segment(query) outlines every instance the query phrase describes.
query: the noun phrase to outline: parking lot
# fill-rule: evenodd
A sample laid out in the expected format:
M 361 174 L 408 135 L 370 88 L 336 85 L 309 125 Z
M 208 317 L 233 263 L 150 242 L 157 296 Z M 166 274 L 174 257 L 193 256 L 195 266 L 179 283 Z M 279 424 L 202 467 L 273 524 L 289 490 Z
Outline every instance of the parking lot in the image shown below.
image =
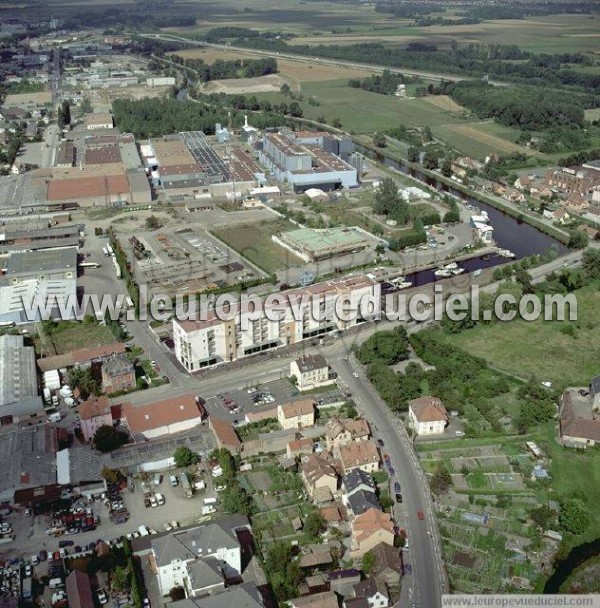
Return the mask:
M 219 394 L 207 399 L 205 405 L 210 415 L 221 418 L 242 421 L 248 412 L 259 412 L 275 408 L 278 404 L 283 404 L 301 397 L 300 391 L 286 379 L 280 379 L 264 384 L 254 384 L 249 380 L 246 387 L 233 391 Z

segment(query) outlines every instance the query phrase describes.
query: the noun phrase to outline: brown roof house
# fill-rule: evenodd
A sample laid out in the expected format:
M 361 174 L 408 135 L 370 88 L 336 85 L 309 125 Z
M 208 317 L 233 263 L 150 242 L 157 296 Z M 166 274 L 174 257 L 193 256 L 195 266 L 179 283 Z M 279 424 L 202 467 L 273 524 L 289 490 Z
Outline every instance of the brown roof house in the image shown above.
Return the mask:
M 86 441 L 91 441 L 97 429 L 101 426 L 112 426 L 113 422 L 110 403 L 106 396 L 95 397 L 91 396 L 88 400 L 79 404 L 78 409 L 82 434 Z
M 362 442 L 350 443 L 339 448 L 339 456 L 345 474 L 356 468 L 368 473 L 372 473 L 380 469 L 380 457 L 376 446 L 371 440 Z
M 135 387 L 136 385 L 135 371 L 133 363 L 124 355 L 114 355 L 102 363 L 101 375 L 102 379 L 102 391 L 109 394 L 119 391 L 125 391 Z
M 125 403 L 122 408 L 122 418 L 126 423 L 133 436 L 143 436 L 146 440 L 191 429 L 203 422 L 204 408 L 196 402 L 194 395 L 188 394 L 159 401 L 147 405 L 135 406 L 129 403 Z
M 371 576 L 369 578 L 354 585 L 354 594 L 355 598 L 365 598 L 367 601 L 369 606 L 373 608 L 387 608 L 390 604 L 390 596 L 385 583 L 382 579 Z
M 442 434 L 448 423 L 448 414 L 442 402 L 439 398 L 431 396 L 425 396 L 414 399 L 409 402 L 409 421 L 416 435 L 420 436 L 425 435 Z
M 280 426 L 285 430 L 312 427 L 315 423 L 315 414 L 314 401 L 310 399 L 305 399 L 281 405 L 277 407 L 277 415 Z
M 394 542 L 394 526 L 390 515 L 372 508 L 361 514 L 355 517 L 351 525 L 352 537 L 351 555 L 353 559 L 361 558 L 366 553 L 382 542 L 392 546 Z
M 327 449 L 331 451 L 352 442 L 367 441 L 371 436 L 369 424 L 366 420 L 361 418 L 352 420 L 341 420 L 339 417 L 335 416 L 327 422 L 326 439 Z
M 312 454 L 313 450 L 313 439 L 309 437 L 302 437 L 297 439 L 296 439 L 289 442 L 286 447 L 286 456 L 289 458 L 293 458 L 299 455 L 308 455 Z
M 66 579 L 66 590 L 68 602 L 70 608 L 94 608 L 94 599 L 92 593 L 90 578 L 88 574 L 78 570 L 73 570 Z
M 243 445 L 233 427 L 229 422 L 211 416 L 209 419 L 209 428 L 212 430 L 219 448 L 224 448 L 228 450 L 233 454 L 239 454 Z
M 383 580 L 388 586 L 398 586 L 403 572 L 401 556 L 398 549 L 388 544 L 382 542 L 375 546 L 370 552 L 374 559 L 374 564 L 371 570 L 371 574 L 379 579 Z
M 288 600 L 288 602 L 292 608 L 339 608 L 339 603 L 336 595 L 333 591 L 328 591 Z
M 594 406 L 596 394 L 594 390 L 594 381 L 596 381 L 598 392 L 600 392 L 600 378 L 596 378 L 592 381 L 591 390 L 588 395 L 582 394 L 578 389 L 569 388 L 562 394 L 560 406 L 560 434 L 562 443 L 568 447 L 585 448 L 589 446 L 593 447 L 600 442 L 600 406 Z
M 338 478 L 337 472 L 330 462 L 315 454 L 310 454 L 303 462 L 301 468 L 301 476 L 304 484 L 310 496 L 314 497 L 317 491 L 323 488 L 329 490 L 331 497 L 337 492 Z

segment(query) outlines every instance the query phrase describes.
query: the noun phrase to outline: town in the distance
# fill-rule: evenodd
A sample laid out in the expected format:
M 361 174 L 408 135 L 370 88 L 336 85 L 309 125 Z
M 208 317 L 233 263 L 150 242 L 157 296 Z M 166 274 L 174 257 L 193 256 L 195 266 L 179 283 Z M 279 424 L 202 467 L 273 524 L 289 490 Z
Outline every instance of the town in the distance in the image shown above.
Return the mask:
M 178 0 L 73 3 L 65 0 L 19 0 L 0 6 L 0 461 L 0 608 L 441 608 L 508 596 L 586 598 L 600 598 L 600 105 L 599 6 L 587 0 L 502 3 L 406 0 L 296 0 L 210 3 Z

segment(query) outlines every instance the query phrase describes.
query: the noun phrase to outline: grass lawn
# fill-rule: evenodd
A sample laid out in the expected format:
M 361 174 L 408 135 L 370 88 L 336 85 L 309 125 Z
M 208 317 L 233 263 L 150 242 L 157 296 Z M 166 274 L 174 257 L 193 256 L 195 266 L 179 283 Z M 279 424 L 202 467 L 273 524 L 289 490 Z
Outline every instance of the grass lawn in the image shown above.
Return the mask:
M 271 236 L 282 231 L 291 230 L 297 227 L 287 220 L 278 220 L 270 222 L 263 222 L 212 229 L 212 233 L 226 243 L 230 247 L 266 272 L 272 273 L 284 268 L 301 265 L 303 261 L 286 249 L 281 247 L 271 240 Z
M 482 357 L 496 368 L 524 378 L 535 376 L 540 379 L 552 381 L 561 387 L 569 385 L 587 385 L 591 377 L 599 374 L 600 358 L 600 342 L 597 337 L 600 326 L 600 292 L 597 284 L 588 286 L 575 292 L 578 303 L 578 321 L 574 322 L 541 321 L 529 322 L 519 320 L 511 322 L 503 322 L 487 326 L 480 325 L 463 333 L 447 337 L 451 343 L 474 355 Z M 563 328 L 570 324 L 575 325 L 575 337 L 563 333 Z
M 45 356 L 52 354 L 61 355 L 78 349 L 89 348 L 113 344 L 116 340 L 109 328 L 94 321 L 94 323 L 61 321 L 53 324 L 45 323 L 43 330 L 44 340 L 42 344 L 37 332 L 34 338 L 35 346 L 38 353 L 43 346 Z M 53 349 L 55 353 L 49 353 L 47 349 Z

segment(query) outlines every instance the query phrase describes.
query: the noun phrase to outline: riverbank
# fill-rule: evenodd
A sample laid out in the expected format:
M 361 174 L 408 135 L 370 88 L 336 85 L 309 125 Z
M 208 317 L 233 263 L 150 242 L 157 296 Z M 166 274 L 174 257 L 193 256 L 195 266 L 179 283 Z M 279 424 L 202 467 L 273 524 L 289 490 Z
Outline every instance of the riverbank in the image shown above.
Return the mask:
M 569 241 L 569 234 L 555 227 L 550 225 L 522 210 L 516 209 L 508 203 L 474 190 L 449 178 L 447 178 L 436 172 L 426 169 L 419 164 L 410 162 L 399 154 L 392 151 L 378 148 L 361 137 L 352 137 L 356 144 L 366 149 L 375 155 L 376 162 L 379 157 L 386 158 L 400 165 L 405 166 L 412 178 L 426 185 L 430 186 L 410 173 L 419 173 L 436 182 L 499 210 L 520 222 L 526 223 L 566 245 Z

